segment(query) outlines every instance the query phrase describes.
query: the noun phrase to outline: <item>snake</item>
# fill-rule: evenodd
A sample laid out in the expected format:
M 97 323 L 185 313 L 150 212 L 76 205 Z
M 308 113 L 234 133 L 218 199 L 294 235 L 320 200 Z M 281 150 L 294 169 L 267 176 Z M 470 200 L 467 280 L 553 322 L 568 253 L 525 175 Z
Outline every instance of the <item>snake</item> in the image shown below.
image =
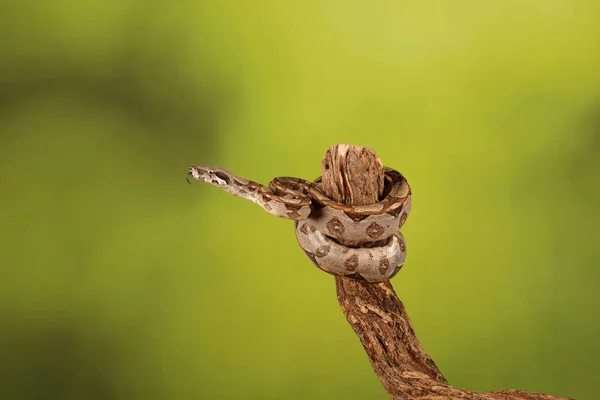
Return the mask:
M 354 206 L 337 202 L 327 196 L 323 191 L 320 177 L 313 181 L 284 176 L 273 178 L 267 186 L 238 176 L 223 168 L 203 165 L 190 166 L 186 179 L 190 183 L 190 177 L 217 187 L 232 195 L 251 201 L 272 215 L 295 221 L 295 231 L 298 243 L 306 255 L 315 266 L 332 275 L 345 276 L 372 283 L 385 281 L 395 276 L 404 264 L 406 256 L 406 245 L 404 237 L 399 231 L 406 221 L 411 209 L 411 189 L 406 179 L 400 172 L 388 167 L 384 167 L 385 184 L 383 198 L 374 204 Z

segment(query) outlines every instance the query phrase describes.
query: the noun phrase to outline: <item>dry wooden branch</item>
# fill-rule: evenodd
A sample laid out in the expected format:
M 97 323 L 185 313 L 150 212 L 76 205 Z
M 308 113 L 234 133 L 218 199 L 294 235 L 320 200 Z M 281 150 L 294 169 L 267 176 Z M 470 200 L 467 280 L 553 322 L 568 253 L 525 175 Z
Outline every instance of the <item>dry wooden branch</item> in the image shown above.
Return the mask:
M 446 380 L 431 358 L 421 346 L 402 303 L 397 296 L 390 282 L 372 284 L 343 277 L 336 277 L 337 296 L 341 307 L 348 321 L 363 344 L 374 370 L 388 393 L 395 399 L 462 399 L 491 400 L 522 399 L 537 400 L 564 399 L 536 393 L 512 390 L 498 391 L 481 393 L 458 389 L 448 385 Z M 336 145 L 327 150 L 322 163 L 322 174 L 323 190 L 329 197 L 345 204 L 362 205 L 375 203 L 383 191 L 384 177 L 382 164 L 371 149 L 357 146 L 343 145 Z

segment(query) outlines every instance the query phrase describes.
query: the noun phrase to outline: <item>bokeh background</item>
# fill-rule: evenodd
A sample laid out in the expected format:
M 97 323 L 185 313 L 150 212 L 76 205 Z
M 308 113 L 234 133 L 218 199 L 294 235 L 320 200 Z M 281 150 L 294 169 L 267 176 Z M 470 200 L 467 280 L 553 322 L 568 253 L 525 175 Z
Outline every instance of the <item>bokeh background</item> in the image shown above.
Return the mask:
M 393 282 L 410 315 L 421 342 L 453 385 L 479 391 L 515 388 L 594 400 L 600 360 L 600 246 L 600 6 L 596 0 L 483 2 L 474 0 L 413 2 L 307 1 L 146 2 L 129 0 L 47 1 L 1 1 L 0 9 L 0 398 L 10 399 L 387 399 L 360 345 L 337 305 L 333 278 L 313 267 L 296 245 L 291 222 L 270 216 L 254 205 L 204 184 L 186 185 L 184 176 L 191 164 L 214 164 L 265 184 L 276 175 L 316 178 L 325 149 L 339 142 L 373 147 L 386 165 L 402 170 L 413 187 L 413 211 L 403 231 L 410 249 L 406 265 Z

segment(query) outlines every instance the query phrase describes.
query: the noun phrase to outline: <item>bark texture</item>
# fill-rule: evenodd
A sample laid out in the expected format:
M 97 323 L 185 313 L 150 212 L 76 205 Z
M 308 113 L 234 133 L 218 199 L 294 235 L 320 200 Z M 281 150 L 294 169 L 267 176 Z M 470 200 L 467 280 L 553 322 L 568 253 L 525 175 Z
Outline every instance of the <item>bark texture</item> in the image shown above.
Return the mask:
M 517 399 L 567 399 L 536 393 L 512 390 L 488 392 L 472 392 L 450 386 L 432 359 L 421 346 L 415 333 L 405 309 L 389 281 L 383 283 L 373 284 L 335 276 L 338 301 L 348 321 L 359 338 L 366 351 L 373 368 L 386 390 L 393 399 L 427 399 L 431 400 L 454 399 L 494 400 Z M 352 205 L 363 205 L 375 203 L 384 190 L 383 165 L 370 148 L 340 144 L 327 150 L 322 163 L 322 179 L 324 192 L 336 201 Z

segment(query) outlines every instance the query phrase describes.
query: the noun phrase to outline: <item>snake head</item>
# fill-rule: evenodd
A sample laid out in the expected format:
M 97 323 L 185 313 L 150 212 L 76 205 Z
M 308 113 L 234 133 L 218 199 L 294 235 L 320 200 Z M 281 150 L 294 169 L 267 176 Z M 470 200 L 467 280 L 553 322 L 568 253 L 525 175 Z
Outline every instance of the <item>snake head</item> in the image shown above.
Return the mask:
M 189 179 L 190 176 L 196 179 L 213 185 L 219 187 L 224 187 L 229 186 L 232 180 L 232 176 L 231 173 L 221 168 L 208 166 L 191 166 L 186 179 L 190 184 Z

